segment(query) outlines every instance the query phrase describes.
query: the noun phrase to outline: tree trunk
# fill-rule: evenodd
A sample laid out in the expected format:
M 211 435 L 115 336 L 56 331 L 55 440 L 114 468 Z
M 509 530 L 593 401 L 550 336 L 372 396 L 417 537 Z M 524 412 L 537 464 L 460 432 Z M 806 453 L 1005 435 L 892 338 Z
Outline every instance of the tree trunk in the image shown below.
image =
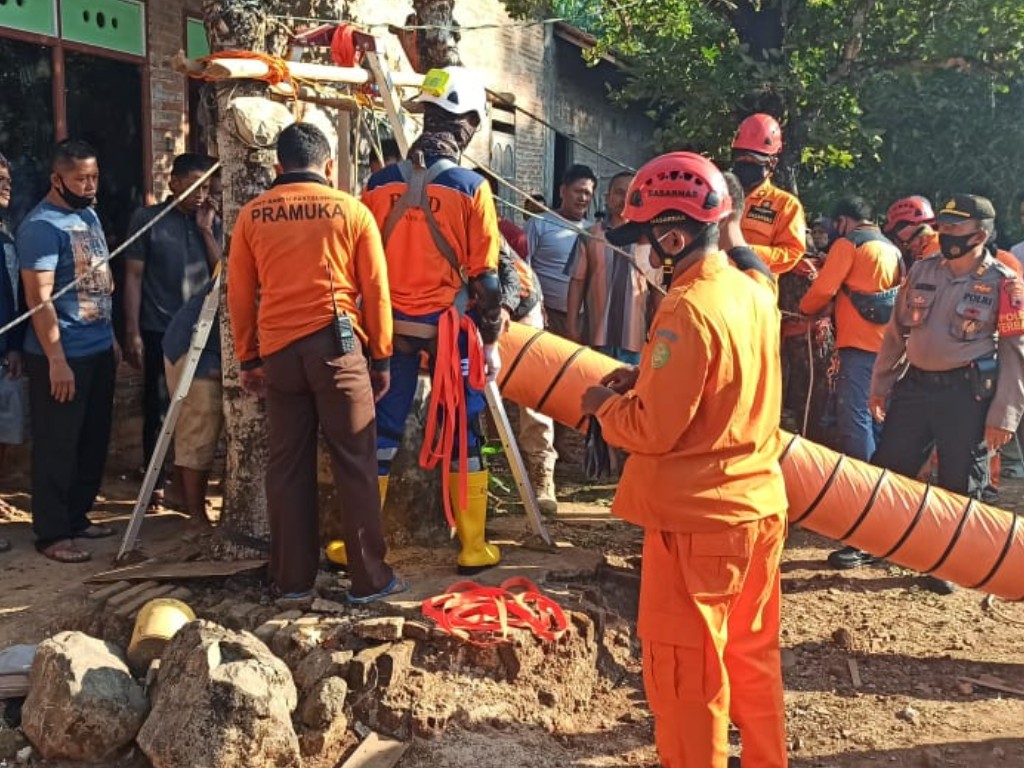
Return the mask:
M 457 45 L 461 38 L 453 17 L 455 0 L 413 0 L 414 14 L 409 18 L 414 26 L 429 27 L 417 31 L 416 37 L 419 67 L 424 72 L 429 69 L 462 64 Z
M 227 307 L 225 282 L 221 303 L 222 362 L 227 456 L 220 533 L 220 549 L 226 556 L 245 556 L 268 550 L 269 528 L 264 481 L 268 452 L 264 404 L 241 390 Z M 348 10 L 347 3 L 335 0 L 278 0 L 274 3 L 257 0 L 203 0 L 203 14 L 211 51 L 244 50 L 285 56 L 288 45 L 288 28 L 274 15 L 279 14 L 335 19 Z M 255 81 L 233 81 L 214 85 L 216 107 L 210 139 L 211 150 L 222 162 L 225 254 L 229 253 L 231 235 L 240 207 L 269 187 L 274 177 L 273 165 L 276 159 L 274 149 L 249 147 L 238 138 L 230 106 L 232 99 L 247 96 L 267 96 L 267 84 Z

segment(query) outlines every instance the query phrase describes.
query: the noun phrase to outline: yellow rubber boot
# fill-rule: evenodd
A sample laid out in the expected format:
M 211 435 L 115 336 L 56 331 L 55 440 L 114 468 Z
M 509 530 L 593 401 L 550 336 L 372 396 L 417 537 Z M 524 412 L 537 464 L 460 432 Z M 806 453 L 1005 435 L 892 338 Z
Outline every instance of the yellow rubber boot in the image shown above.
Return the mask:
M 348 566 L 348 561 L 344 540 L 333 540 L 326 545 L 325 549 L 325 553 L 328 559 L 333 563 L 340 566 Z M 383 509 L 388 485 L 389 476 L 378 476 L 381 509 Z
M 468 480 L 467 509 L 459 509 L 459 476 L 455 472 L 450 476 L 452 504 L 455 513 L 456 529 L 461 545 L 461 549 L 458 558 L 458 573 L 465 575 L 474 574 L 500 563 L 500 552 L 497 546 L 487 542 L 485 536 L 489 473 L 485 471 L 469 472 Z

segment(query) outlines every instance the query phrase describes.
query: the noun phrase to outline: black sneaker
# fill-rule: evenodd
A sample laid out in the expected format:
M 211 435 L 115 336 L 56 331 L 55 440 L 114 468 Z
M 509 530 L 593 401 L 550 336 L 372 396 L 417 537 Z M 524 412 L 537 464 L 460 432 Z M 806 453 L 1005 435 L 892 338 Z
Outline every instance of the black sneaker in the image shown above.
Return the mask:
M 855 548 L 847 546 L 832 552 L 827 559 L 828 564 L 834 568 L 840 570 L 847 570 L 879 562 L 880 558 Z
M 956 590 L 956 585 L 949 581 L 936 578 L 932 576 L 925 576 L 922 580 L 922 587 L 933 593 L 944 596 L 953 594 Z

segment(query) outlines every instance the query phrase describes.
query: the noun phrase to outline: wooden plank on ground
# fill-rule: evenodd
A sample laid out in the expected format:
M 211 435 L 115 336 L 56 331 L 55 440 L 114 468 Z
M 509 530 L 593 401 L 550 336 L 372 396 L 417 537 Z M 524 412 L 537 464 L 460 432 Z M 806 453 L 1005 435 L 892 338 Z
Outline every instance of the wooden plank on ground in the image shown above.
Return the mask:
M 168 584 L 158 584 L 148 590 L 137 595 L 133 598 L 120 606 L 114 611 L 116 615 L 124 617 L 130 616 L 150 600 L 165 596 L 174 590 L 174 585 Z
M 263 559 L 257 560 L 173 562 L 174 563 L 149 563 L 121 568 L 99 573 L 87 579 L 87 583 L 102 583 L 122 581 L 156 580 L 160 581 L 186 579 L 227 577 L 258 569 L 266 565 L 267 561 Z
M 981 678 L 959 677 L 958 679 L 976 686 L 1024 697 L 1024 689 L 1011 686 L 1000 680 L 987 676 Z
M 400 760 L 409 747 L 408 743 L 381 736 L 375 732 L 371 732 L 344 763 L 341 768 L 393 768 Z
M 852 658 L 847 659 L 848 668 L 850 673 L 852 684 L 855 689 L 858 689 L 862 687 L 862 682 L 859 671 L 859 668 L 856 660 Z
M 115 609 L 129 601 L 139 594 L 147 591 L 153 587 L 158 585 L 158 582 L 152 581 L 145 581 L 113 596 L 107 602 L 107 608 Z
M 102 588 L 89 595 L 90 599 L 100 601 L 104 601 L 125 590 L 131 586 L 131 583 L 127 581 L 119 581 Z

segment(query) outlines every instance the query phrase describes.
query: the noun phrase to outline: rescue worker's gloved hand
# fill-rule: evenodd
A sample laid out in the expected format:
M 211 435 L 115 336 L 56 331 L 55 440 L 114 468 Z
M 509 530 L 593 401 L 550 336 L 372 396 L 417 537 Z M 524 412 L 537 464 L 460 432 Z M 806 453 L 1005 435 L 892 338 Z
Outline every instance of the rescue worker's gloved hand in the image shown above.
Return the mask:
M 496 344 L 485 344 L 483 347 L 483 354 L 485 373 L 486 378 L 488 382 L 495 381 L 501 369 L 501 361 L 498 349 Z
M 474 302 L 477 318 L 477 325 L 481 334 L 481 338 L 485 345 L 491 345 L 495 343 L 500 335 L 502 322 L 501 315 L 501 306 L 502 294 L 497 271 L 489 270 L 469 280 L 470 295 Z

